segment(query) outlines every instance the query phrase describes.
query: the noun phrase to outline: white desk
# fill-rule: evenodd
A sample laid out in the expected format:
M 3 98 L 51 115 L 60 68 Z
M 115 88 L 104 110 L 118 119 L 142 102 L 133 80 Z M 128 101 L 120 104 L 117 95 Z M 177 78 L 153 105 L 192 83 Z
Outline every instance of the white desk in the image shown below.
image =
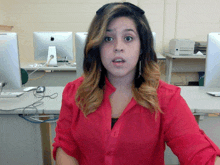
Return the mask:
M 166 60 L 166 57 L 161 54 L 162 53 L 156 52 L 157 59 L 160 60 Z
M 45 70 L 60 71 L 75 71 L 76 69 L 76 63 L 72 63 L 68 65 L 66 65 L 63 63 L 58 63 L 58 66 L 57 67 L 51 66 L 47 66 L 49 67 L 45 66 L 41 67 L 42 66 L 38 66 L 36 65 L 42 64 L 44 64 L 39 62 L 33 63 L 24 62 L 22 63 L 21 64 L 21 68 L 23 68 L 28 71 L 33 71 L 37 69 L 40 71 Z
M 220 113 L 220 97 L 215 97 L 207 94 L 206 92 L 216 91 L 220 91 L 220 88 L 206 89 L 205 87 L 185 86 L 180 86 L 181 90 L 181 94 L 186 101 L 190 108 L 193 113 Z M 0 98 L 0 103 L 1 107 L 0 109 L 3 109 L 7 111 L 0 111 L 0 115 L 3 114 L 22 114 L 23 110 L 22 109 L 11 111 L 8 110 L 27 106 L 40 99 L 35 98 L 33 95 L 32 91 L 30 91 L 17 98 Z M 42 100 L 44 104 L 38 107 L 38 114 L 59 114 L 61 105 L 62 94 L 64 87 L 46 87 L 45 94 L 46 95 L 50 95 L 56 93 L 58 93 L 58 97 L 54 99 L 46 98 Z M 25 110 L 25 114 L 35 114 L 36 110 L 28 108 Z
M 205 92 L 220 92 L 220 88 L 214 88 L 206 89 L 205 87 L 193 86 L 181 86 L 181 94 L 186 101 L 190 108 L 193 112 L 198 114 L 199 113 L 203 114 L 206 113 L 220 113 L 220 97 L 215 97 L 208 94 Z
M 3 111 L 0 110 L 0 115 L 3 114 L 59 114 L 60 108 L 61 108 L 62 92 L 64 88 L 65 87 L 46 87 L 45 94 L 45 96 L 51 95 L 57 93 L 58 95 L 55 99 L 51 99 L 47 97 L 42 100 L 43 104 L 39 106 L 37 106 L 37 110 L 32 108 L 24 108 L 34 103 L 39 100 L 40 100 L 40 98 L 36 98 L 33 94 L 33 91 L 26 92 L 22 95 L 18 97 L 14 98 L 0 98 L 0 109 L 2 109 Z M 40 97 L 43 94 L 39 94 Z
M 166 82 L 170 84 L 171 80 L 172 71 L 173 72 L 204 72 L 205 70 L 205 61 L 206 57 L 205 55 L 201 55 L 185 56 L 177 56 L 169 54 L 165 54 L 164 56 L 166 57 Z
M 28 82 L 24 85 L 27 86 L 40 86 L 38 85 L 45 86 L 65 86 L 67 83 L 76 79 L 76 64 L 69 65 L 65 66 L 64 64 L 58 64 L 58 67 L 50 67 L 52 66 L 46 67 L 46 66 L 38 68 L 38 67 L 33 67 L 34 64 L 36 66 L 36 63 L 21 63 L 21 68 L 25 69 L 28 73 L 29 74 L 37 69 L 38 69 L 37 71 L 30 76 Z

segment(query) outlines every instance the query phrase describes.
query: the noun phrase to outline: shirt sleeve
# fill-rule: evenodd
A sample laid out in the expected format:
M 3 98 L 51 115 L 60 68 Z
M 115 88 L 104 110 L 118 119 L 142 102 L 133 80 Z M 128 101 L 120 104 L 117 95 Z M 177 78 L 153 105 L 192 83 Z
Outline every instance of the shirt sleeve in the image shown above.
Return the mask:
M 215 145 L 212 141 L 199 127 L 192 113 L 187 104 L 180 94 L 180 88 L 176 88 L 172 95 L 167 102 L 167 106 L 164 112 L 164 131 L 165 141 L 169 147 L 170 147 L 174 154 L 178 157 L 180 164 L 187 165 L 191 164 L 196 165 L 214 165 L 215 159 L 217 155 L 220 156 L 220 151 L 217 145 Z
M 76 93 L 75 85 L 72 83 L 68 83 L 64 89 L 62 97 L 62 103 L 59 118 L 57 122 L 57 125 L 55 130 L 56 134 L 53 145 L 53 156 L 55 161 L 56 159 L 56 152 L 59 147 L 62 148 L 63 151 L 69 155 L 77 159 L 78 159 L 78 151 L 77 145 L 74 140 L 72 135 L 71 134 L 71 127 L 73 119 L 76 114 L 74 115 L 74 105 L 73 105 L 75 102 L 75 91 Z

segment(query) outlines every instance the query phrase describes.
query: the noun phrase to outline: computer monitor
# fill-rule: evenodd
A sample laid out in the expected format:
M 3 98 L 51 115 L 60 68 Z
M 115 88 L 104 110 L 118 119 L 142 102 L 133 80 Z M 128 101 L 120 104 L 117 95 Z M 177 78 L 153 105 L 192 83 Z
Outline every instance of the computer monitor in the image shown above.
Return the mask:
M 0 83 L 5 83 L 7 84 L 3 87 L 3 91 L 16 92 L 24 91 L 22 89 L 22 85 L 21 74 L 19 57 L 18 50 L 18 42 L 17 35 L 16 33 L 12 33 L 6 32 L 7 33 L 1 32 L 0 33 Z
M 208 88 L 213 88 L 220 87 L 220 32 L 211 32 L 213 33 L 209 33 L 207 39 L 207 44 L 206 61 L 205 71 L 204 82 L 204 86 Z
M 77 78 L 81 76 L 82 76 L 83 72 L 83 66 L 84 56 L 84 52 L 85 44 L 88 33 L 86 32 L 77 32 L 75 35 L 75 40 L 76 56 L 76 76 Z M 152 32 L 154 44 L 154 49 L 156 49 L 156 33 L 154 32 Z
M 156 50 L 156 33 L 154 32 L 152 32 L 153 38 L 153 42 L 155 52 Z
M 85 44 L 88 33 L 86 32 L 77 32 L 75 35 L 75 40 L 76 56 L 76 76 L 77 78 L 81 76 L 82 76 L 83 72 L 83 66 L 84 56 L 84 52 Z
M 57 64 L 57 62 L 67 62 L 73 60 L 73 39 L 72 32 L 35 32 L 33 33 L 34 51 L 34 56 L 36 61 L 47 61 L 48 65 L 56 66 Z

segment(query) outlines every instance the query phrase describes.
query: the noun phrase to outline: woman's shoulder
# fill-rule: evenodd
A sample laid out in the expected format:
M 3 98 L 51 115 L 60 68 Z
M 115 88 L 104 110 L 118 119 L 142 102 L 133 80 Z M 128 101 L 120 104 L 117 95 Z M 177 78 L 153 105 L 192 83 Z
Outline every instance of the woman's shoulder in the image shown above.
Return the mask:
M 84 79 L 83 77 L 81 77 L 77 78 L 77 79 L 66 84 L 65 88 L 64 89 L 63 94 L 70 93 L 75 93 L 80 85 L 81 85 Z
M 83 81 L 84 79 L 84 77 L 82 76 L 78 78 L 66 84 L 68 85 L 65 86 L 72 86 L 79 87 Z
M 160 79 L 159 84 L 158 90 L 166 90 L 171 91 L 175 90 L 180 89 L 180 87 L 170 84 L 169 84 L 162 80 L 161 81 Z
M 165 100 L 169 100 L 173 97 L 175 96 L 179 96 L 180 94 L 181 88 L 177 86 L 171 84 L 167 84 L 167 83 L 161 80 L 160 79 L 158 90 L 157 88 L 157 92 L 159 100 L 162 99 L 165 101 Z

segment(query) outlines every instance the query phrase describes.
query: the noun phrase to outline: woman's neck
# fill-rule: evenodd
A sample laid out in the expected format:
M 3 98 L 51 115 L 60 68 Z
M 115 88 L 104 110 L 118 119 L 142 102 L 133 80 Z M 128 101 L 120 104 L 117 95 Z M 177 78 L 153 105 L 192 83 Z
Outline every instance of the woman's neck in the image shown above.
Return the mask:
M 133 80 L 134 79 L 133 76 L 128 75 L 126 76 L 120 77 L 114 76 L 110 74 L 107 75 L 109 81 L 116 89 L 120 89 L 124 90 L 127 89 L 125 90 L 130 90 L 132 86 Z

